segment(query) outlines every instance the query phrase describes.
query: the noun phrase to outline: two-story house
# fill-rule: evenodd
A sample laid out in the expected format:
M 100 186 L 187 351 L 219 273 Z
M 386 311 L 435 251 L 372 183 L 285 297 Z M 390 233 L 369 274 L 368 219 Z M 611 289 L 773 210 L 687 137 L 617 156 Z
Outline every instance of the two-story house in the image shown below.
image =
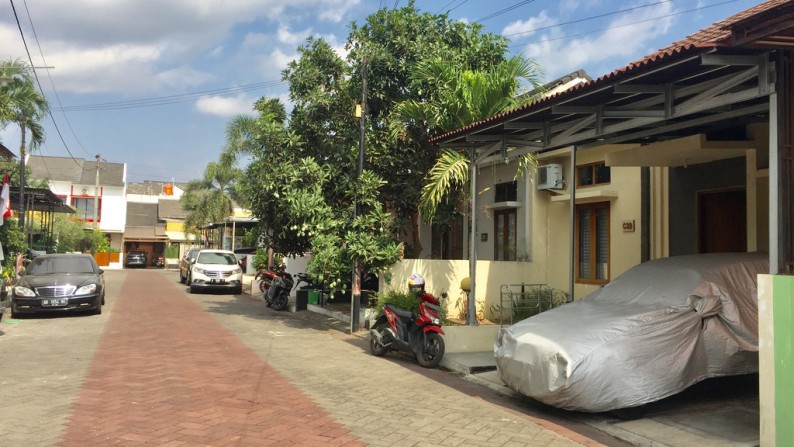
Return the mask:
M 97 229 L 107 236 L 112 248 L 121 249 L 126 219 L 125 187 L 126 183 L 126 163 L 115 163 L 102 160 L 86 160 L 79 158 L 42 156 L 32 155 L 27 162 L 31 179 L 47 181 L 50 190 L 67 204 L 76 210 L 76 218 L 84 223 L 86 229 Z

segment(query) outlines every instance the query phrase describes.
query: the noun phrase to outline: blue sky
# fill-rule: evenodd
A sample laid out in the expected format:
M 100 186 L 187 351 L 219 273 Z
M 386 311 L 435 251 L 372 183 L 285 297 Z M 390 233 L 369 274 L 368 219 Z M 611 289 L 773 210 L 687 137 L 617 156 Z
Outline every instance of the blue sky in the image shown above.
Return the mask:
M 71 156 L 93 160 L 96 154 L 110 162 L 127 163 L 128 181 L 186 181 L 201 177 L 206 163 L 216 161 L 223 146 L 225 125 L 233 115 L 250 113 L 254 101 L 262 96 L 287 98 L 279 72 L 295 57 L 297 47 L 310 35 L 324 38 L 342 54 L 351 22 L 363 23 L 366 17 L 378 9 L 406 6 L 408 0 L 28 0 L 14 0 L 0 4 L 0 60 L 28 57 L 12 7 L 12 3 L 35 67 L 55 67 L 36 70 L 55 119 L 44 121 L 47 140 L 37 153 L 50 156 Z M 510 52 L 534 58 L 544 70 L 546 81 L 582 68 L 594 79 L 742 10 L 758 4 L 760 0 L 521 0 L 416 0 L 415 5 L 422 11 L 437 13 L 448 11 L 451 19 L 484 24 L 487 31 L 510 37 Z M 11 124 L 0 130 L 0 141 L 18 154 L 20 130 Z

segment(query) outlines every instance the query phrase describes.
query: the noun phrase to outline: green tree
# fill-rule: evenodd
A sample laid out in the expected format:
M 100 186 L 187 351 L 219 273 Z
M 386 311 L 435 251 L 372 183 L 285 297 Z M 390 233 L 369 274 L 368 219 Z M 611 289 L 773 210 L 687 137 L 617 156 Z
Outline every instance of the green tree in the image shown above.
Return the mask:
M 185 219 L 185 233 L 199 234 L 199 229 L 210 223 L 220 221 L 233 214 L 235 200 L 239 198 L 236 185 L 242 174 L 241 169 L 219 162 L 209 162 L 205 168 L 204 177 L 200 180 L 195 180 L 188 183 L 180 200 L 180 204 L 188 213 Z
M 34 85 L 34 80 L 31 68 L 19 59 L 9 60 L 0 63 L 0 104 L 0 126 L 6 127 L 10 122 L 28 130 L 23 135 L 29 134 L 29 146 L 33 149 L 37 148 L 44 140 L 44 131 L 40 123 L 49 109 L 47 101 Z
M 86 245 L 86 233 L 83 223 L 74 219 L 72 214 L 59 213 L 55 215 L 53 225 L 53 237 L 56 244 L 55 248 L 56 252 L 61 253 L 79 251 L 83 250 Z
M 4 258 L 2 262 L 2 276 L 5 278 L 13 278 L 16 273 L 16 256 L 21 253 L 27 257 L 27 244 L 24 233 L 19 229 L 17 218 L 8 218 L 0 228 L 0 243 L 2 243 Z
M 427 128 L 431 133 L 438 134 L 454 130 L 525 104 L 535 98 L 519 94 L 523 81 L 535 89 L 539 88 L 541 74 L 539 68 L 532 62 L 517 56 L 501 62 L 485 70 L 478 71 L 452 64 L 439 58 L 430 59 L 418 64 L 414 74 L 414 82 L 433 86 L 434 95 L 428 100 L 409 99 L 397 105 L 394 109 L 390 125 L 392 133 L 399 138 L 404 134 L 406 128 L 412 125 Z M 468 155 L 452 150 L 444 150 L 430 171 L 421 193 L 420 208 L 424 219 L 429 222 L 433 219 L 439 206 L 450 193 L 466 184 L 470 166 Z M 521 161 L 519 172 L 523 172 L 523 168 L 532 163 L 532 157 L 523 157 Z

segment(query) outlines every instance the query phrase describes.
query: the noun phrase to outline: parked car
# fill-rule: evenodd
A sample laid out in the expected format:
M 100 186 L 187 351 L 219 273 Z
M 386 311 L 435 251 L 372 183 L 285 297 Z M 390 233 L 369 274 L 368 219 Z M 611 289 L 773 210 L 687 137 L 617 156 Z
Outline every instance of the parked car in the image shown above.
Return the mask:
M 650 261 L 634 267 L 593 293 L 579 300 L 528 318 L 500 332 L 495 342 L 494 350 L 498 371 L 503 382 L 520 393 L 555 407 L 578 411 L 598 412 L 638 406 L 673 395 L 706 378 L 758 372 L 758 330 L 757 275 L 769 272 L 768 255 L 752 253 L 720 253 L 673 257 Z
M 195 262 L 198 254 L 201 248 L 193 248 L 186 251 L 180 260 L 179 267 L 180 273 L 180 283 L 190 283 L 190 271 L 192 266 Z
M 101 314 L 105 300 L 104 271 L 100 269 L 92 256 L 85 254 L 45 254 L 37 257 L 30 262 L 12 289 L 11 296 L 11 314 L 14 318 L 24 314 L 54 311 L 58 312 L 77 311 L 89 311 L 94 314 Z
M 125 267 L 147 267 L 147 253 L 142 250 L 131 250 L 127 252 L 125 259 Z
M 242 293 L 242 271 L 233 252 L 226 250 L 222 250 L 204 249 L 199 251 L 195 261 L 190 270 L 189 281 L 190 292 L 194 293 L 199 290 L 206 289 L 220 289 L 231 290 L 234 294 L 238 294 Z

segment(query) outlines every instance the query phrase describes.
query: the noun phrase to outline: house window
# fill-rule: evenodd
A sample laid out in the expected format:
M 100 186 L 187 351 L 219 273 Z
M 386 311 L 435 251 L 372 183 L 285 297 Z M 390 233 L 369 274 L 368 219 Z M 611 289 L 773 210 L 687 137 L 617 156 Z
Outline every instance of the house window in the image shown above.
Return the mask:
M 495 232 L 495 260 L 500 261 L 516 261 L 516 221 L 517 213 L 515 208 L 511 209 L 500 210 L 494 212 Z
M 577 282 L 583 283 L 602 284 L 609 282 L 609 248 L 610 244 L 609 235 L 609 202 L 577 205 L 576 209 L 577 259 Z
M 71 206 L 76 209 L 76 217 L 81 220 L 93 221 L 94 215 L 94 197 L 89 198 L 72 198 Z M 97 221 L 101 221 L 102 198 L 98 200 Z
M 513 181 L 514 182 L 503 183 L 495 185 L 495 202 L 497 203 L 501 202 L 516 201 L 517 199 L 517 182 Z
M 605 165 L 605 162 L 601 162 L 579 166 L 577 168 L 577 186 L 588 186 L 611 183 L 611 171 L 610 167 Z

